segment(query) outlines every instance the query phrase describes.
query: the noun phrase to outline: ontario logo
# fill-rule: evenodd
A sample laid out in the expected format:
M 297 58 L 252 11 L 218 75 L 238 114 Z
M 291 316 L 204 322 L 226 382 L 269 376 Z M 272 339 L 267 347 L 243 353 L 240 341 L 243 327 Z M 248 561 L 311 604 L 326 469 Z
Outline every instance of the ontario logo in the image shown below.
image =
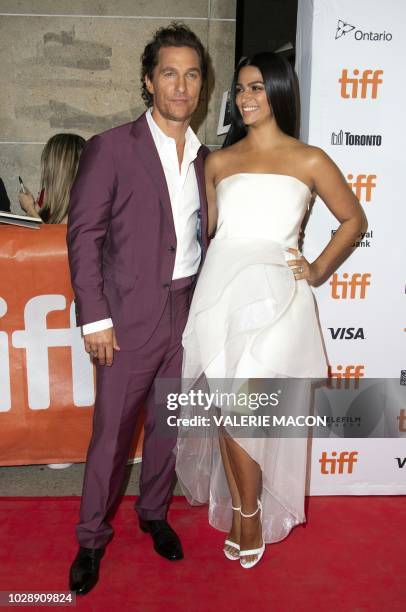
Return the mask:
M 335 40 L 349 36 L 357 41 L 370 41 L 377 42 L 382 41 L 389 42 L 393 39 L 392 33 L 386 31 L 380 32 L 366 31 L 355 26 L 338 18 L 335 36 Z

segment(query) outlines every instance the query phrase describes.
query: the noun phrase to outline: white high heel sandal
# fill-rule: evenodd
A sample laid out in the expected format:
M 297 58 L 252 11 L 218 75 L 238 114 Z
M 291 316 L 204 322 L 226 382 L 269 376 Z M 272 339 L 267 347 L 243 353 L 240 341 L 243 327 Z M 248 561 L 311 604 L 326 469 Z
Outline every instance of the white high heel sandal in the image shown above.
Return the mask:
M 223 549 L 224 555 L 225 555 L 227 559 L 234 561 L 235 560 L 239 560 L 239 554 L 237 555 L 233 555 L 225 549 Z M 236 549 L 239 553 L 240 549 L 240 545 L 228 539 L 226 539 L 224 543 L 224 544 L 232 547 Z M 241 514 L 241 507 L 235 507 L 231 506 L 233 511 L 239 511 Z
M 243 568 L 248 569 L 254 567 L 261 559 L 264 553 L 265 549 L 265 543 L 263 542 L 261 547 L 254 549 L 240 551 L 240 563 Z M 245 514 L 240 510 L 241 516 L 245 518 L 250 518 L 255 516 L 259 510 L 260 514 L 261 526 L 262 524 L 262 503 L 258 498 L 258 504 L 257 508 L 253 513 L 249 514 Z M 256 560 L 243 562 L 243 558 L 248 556 L 252 556 L 256 554 Z

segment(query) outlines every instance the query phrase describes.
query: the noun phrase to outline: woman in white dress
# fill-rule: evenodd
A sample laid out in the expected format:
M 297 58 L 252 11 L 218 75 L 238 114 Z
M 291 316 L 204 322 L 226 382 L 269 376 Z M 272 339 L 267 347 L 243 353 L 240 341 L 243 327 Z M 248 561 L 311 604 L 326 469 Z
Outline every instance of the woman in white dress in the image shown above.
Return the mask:
M 327 376 L 327 366 L 311 287 L 323 282 L 351 252 L 351 246 L 365 226 L 366 220 L 361 206 L 333 161 L 319 148 L 307 145 L 296 139 L 296 84 L 293 69 L 284 58 L 269 52 L 242 59 L 236 70 L 231 91 L 232 125 L 223 148 L 210 154 L 206 163 L 206 184 L 209 213 L 209 235 L 213 236 L 195 291 L 183 337 L 184 355 L 183 372 L 184 390 L 200 380 L 221 379 L 225 381 L 283 378 L 323 378 Z M 198 437 L 192 427 L 180 427 L 177 448 L 177 472 L 180 483 L 191 504 L 209 502 L 209 521 L 215 528 L 228 532 L 223 551 L 229 560 L 240 560 L 241 567 L 252 568 L 263 555 L 265 544 L 283 539 L 294 526 L 305 521 L 304 508 L 307 439 L 236 437 L 230 425 Z M 300 227 L 312 199 L 317 193 L 340 222 L 338 230 L 318 258 L 310 264 L 297 249 Z M 310 407 L 309 388 L 304 386 L 295 408 L 298 415 Z M 180 417 L 191 417 L 199 411 L 189 406 L 182 409 Z M 218 413 L 227 414 L 227 408 L 219 406 Z

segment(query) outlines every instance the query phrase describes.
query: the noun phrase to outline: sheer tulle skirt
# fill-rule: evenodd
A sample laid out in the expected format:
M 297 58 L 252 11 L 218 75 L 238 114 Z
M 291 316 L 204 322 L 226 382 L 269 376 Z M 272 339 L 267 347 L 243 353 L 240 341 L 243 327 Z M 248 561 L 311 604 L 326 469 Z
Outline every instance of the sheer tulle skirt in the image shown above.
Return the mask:
M 290 257 L 279 244 L 266 240 L 227 239 L 212 241 L 194 295 L 184 336 L 183 391 L 222 386 L 228 389 L 250 379 L 303 378 L 303 384 L 295 387 L 295 395 L 290 403 L 289 415 L 305 415 L 309 413 L 311 394 L 309 378 L 326 376 L 326 361 L 312 292 L 306 281 L 296 281 L 286 261 Z M 304 521 L 304 500 L 306 476 L 307 438 L 289 438 L 237 437 L 233 427 L 226 425 L 226 431 L 260 466 L 262 474 L 263 532 L 265 542 L 276 542 L 286 537 L 292 527 Z M 191 504 L 209 503 L 209 522 L 217 529 L 229 531 L 232 519 L 231 500 L 220 453 L 217 427 L 201 427 L 198 434 L 193 427 L 180 427 L 177 448 L 176 471 L 183 491 Z M 180 416 L 186 418 L 203 413 L 200 407 L 187 406 L 182 409 Z M 228 407 L 218 406 L 218 412 L 227 416 Z

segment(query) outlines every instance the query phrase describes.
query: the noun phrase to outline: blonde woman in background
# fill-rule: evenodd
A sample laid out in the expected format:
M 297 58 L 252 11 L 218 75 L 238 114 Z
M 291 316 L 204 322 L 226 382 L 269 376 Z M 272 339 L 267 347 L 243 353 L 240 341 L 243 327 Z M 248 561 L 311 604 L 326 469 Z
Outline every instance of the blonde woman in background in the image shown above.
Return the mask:
M 41 185 L 39 198 L 37 202 L 29 191 L 19 193 L 19 201 L 22 208 L 29 216 L 41 218 L 45 224 L 67 224 L 70 191 L 78 169 L 79 159 L 86 140 L 77 134 L 61 133 L 53 136 L 48 140 L 41 154 Z M 47 464 L 50 469 L 62 469 L 70 467 L 72 463 Z
M 70 190 L 76 175 L 80 156 L 86 140 L 77 134 L 61 133 L 51 137 L 46 144 L 41 154 L 41 191 L 43 195 L 43 203 L 36 201 L 30 192 L 19 192 L 20 205 L 29 216 L 40 217 L 45 224 L 67 224 Z

